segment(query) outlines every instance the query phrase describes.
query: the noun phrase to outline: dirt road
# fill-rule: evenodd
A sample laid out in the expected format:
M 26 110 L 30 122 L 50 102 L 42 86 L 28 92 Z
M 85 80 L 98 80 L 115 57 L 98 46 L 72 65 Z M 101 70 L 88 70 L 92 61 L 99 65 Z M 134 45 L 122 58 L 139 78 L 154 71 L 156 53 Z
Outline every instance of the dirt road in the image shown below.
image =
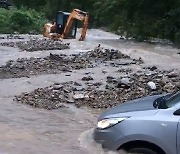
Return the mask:
M 104 70 L 108 71 L 106 75 L 111 75 L 118 76 L 117 69 L 113 69 L 102 66 L 98 67 L 78 70 L 73 70 L 72 72 L 68 72 L 57 74 L 43 74 L 34 76 L 18 78 L 2 79 L 0 81 L 0 130 L 1 134 L 0 139 L 0 154 L 30 154 L 34 153 L 43 154 L 50 154 L 48 153 L 57 154 L 61 153 L 64 154 L 79 154 L 90 153 L 99 154 L 114 153 L 112 152 L 105 152 L 100 146 L 93 142 L 92 135 L 92 130 L 95 126 L 99 110 L 93 110 L 86 108 L 78 108 L 68 103 L 67 108 L 59 108 L 61 109 L 47 111 L 42 109 L 35 109 L 25 105 L 23 105 L 13 101 L 15 95 L 19 95 L 23 92 L 29 92 L 37 88 L 46 87 L 56 82 L 63 82 L 74 81 L 81 82 L 82 77 L 89 72 L 96 82 L 102 82 L 106 80 L 103 71 Z M 0 47 L 0 65 L 4 65 L 9 60 L 16 60 L 17 58 L 46 57 L 51 53 L 58 54 L 62 53 L 68 55 L 81 52 L 86 52 L 95 48 L 100 43 L 102 47 L 115 48 L 135 58 L 142 57 L 145 63 L 144 66 L 154 65 L 161 69 L 176 69 L 180 72 L 180 56 L 176 53 L 180 51 L 170 46 L 154 45 L 143 43 L 136 43 L 127 41 L 119 40 L 119 36 L 99 30 L 89 30 L 86 42 L 80 42 L 76 40 L 65 40 L 65 42 L 71 42 L 70 49 L 49 51 L 23 52 L 19 52 L 19 49 L 15 49 L 10 47 Z M 6 41 L 8 40 L 0 40 L 0 42 Z

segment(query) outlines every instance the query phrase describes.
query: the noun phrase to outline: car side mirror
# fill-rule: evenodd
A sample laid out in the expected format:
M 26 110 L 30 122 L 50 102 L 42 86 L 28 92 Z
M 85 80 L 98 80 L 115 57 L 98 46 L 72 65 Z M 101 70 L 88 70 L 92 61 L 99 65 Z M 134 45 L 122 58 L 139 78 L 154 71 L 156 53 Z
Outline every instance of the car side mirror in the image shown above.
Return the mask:
M 179 109 L 175 111 L 174 114 L 175 115 L 180 115 L 180 109 Z

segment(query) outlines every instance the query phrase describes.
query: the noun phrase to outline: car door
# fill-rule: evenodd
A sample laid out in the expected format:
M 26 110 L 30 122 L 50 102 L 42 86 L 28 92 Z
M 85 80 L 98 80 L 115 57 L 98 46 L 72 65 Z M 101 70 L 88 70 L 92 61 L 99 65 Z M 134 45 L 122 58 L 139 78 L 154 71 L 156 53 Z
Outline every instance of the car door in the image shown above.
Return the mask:
M 177 154 L 180 154 L 180 119 L 179 120 L 177 128 Z M 180 118 L 180 109 L 178 109 L 178 110 L 174 112 L 174 115 L 178 116 Z
M 178 152 L 176 153 L 180 154 L 180 120 L 178 124 L 177 135 L 177 150 Z

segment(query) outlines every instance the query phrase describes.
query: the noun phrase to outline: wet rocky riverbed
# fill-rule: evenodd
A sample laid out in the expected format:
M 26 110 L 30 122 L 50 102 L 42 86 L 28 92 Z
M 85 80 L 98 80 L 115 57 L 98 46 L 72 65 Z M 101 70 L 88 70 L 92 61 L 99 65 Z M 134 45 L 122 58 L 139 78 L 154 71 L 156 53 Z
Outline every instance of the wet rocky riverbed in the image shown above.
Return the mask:
M 24 104 L 28 104 L 36 108 L 42 108 L 50 110 L 68 106 L 65 104 L 74 104 L 78 107 L 84 106 L 88 106 L 92 108 L 110 108 L 115 106 L 120 103 L 125 103 L 123 102 L 144 96 L 165 93 L 170 93 L 178 91 L 180 88 L 180 74 L 174 70 L 166 71 L 159 70 L 156 66 L 143 67 L 144 60 L 140 57 L 135 59 L 115 49 L 102 48 L 100 44 L 95 49 L 87 51 L 88 52 L 67 55 L 67 54 L 50 54 L 49 56 L 42 58 L 19 58 L 16 60 L 11 60 L 6 63 L 6 65 L 0 66 L 0 78 L 2 79 L 28 77 L 29 78 L 34 75 L 49 74 L 57 74 L 65 72 L 69 72 L 70 73 L 75 70 L 78 70 L 90 68 L 97 68 L 102 65 L 106 68 L 119 68 L 116 72 L 116 76 L 110 75 L 106 75 L 106 70 L 102 70 L 102 72 L 106 78 L 106 82 L 98 82 L 93 79 L 91 72 L 88 73 L 82 78 L 83 84 L 75 81 L 56 83 L 55 84 L 45 88 L 39 88 L 29 93 L 26 92 L 21 95 L 17 96 L 15 100 Z M 47 49 L 59 49 L 58 45 L 62 47 L 68 43 L 62 44 L 60 40 L 59 42 L 46 39 L 35 39 L 23 42 L 6 42 L 1 44 L 5 46 L 18 47 L 23 50 L 33 51 L 40 50 L 46 46 L 51 47 Z M 139 67 L 139 69 L 135 71 L 135 67 Z M 71 76 L 71 74 L 66 75 Z
M 170 93 L 177 92 L 180 88 L 180 76 L 177 72 L 173 71 L 161 71 L 157 70 L 150 71 L 146 74 L 143 70 L 138 73 L 133 73 L 120 78 L 116 78 L 112 76 L 108 76 L 104 86 L 102 82 L 93 82 L 93 77 L 89 76 L 82 77 L 83 83 L 74 82 L 72 81 L 64 83 L 56 83 L 48 87 L 44 88 L 39 88 L 29 93 L 23 93 L 22 95 L 16 96 L 16 100 L 21 103 L 30 105 L 36 108 L 44 108 L 49 110 L 58 108 L 62 107 L 66 107 L 66 104 L 74 104 L 78 107 L 84 106 L 88 106 L 92 108 L 110 108 L 115 106 L 126 101 L 138 98 L 145 96 L 166 93 Z
M 31 52 L 43 50 L 58 50 L 69 49 L 69 43 L 63 43 L 60 39 L 59 41 L 55 41 L 50 39 L 44 38 L 38 38 L 34 37 L 36 38 L 31 38 L 30 40 L 26 41 L 7 42 L 4 42 L 0 43 L 1 46 L 5 46 L 10 47 L 19 48 L 21 52 L 22 51 L 26 51 Z M 16 38 L 19 39 L 19 37 Z
M 168 46 L 162 46 L 128 42 L 122 42 L 118 36 L 98 30 L 88 30 L 87 41 L 81 42 L 74 40 L 65 40 L 61 43 L 70 43 L 69 49 L 61 50 L 52 50 L 27 52 L 27 51 L 12 47 L 0 46 L 1 57 L 0 80 L 0 130 L 2 134 L 0 137 L 0 153 L 7 154 L 30 154 L 34 153 L 43 154 L 47 154 L 51 153 L 56 154 L 85 154 L 115 154 L 114 152 L 104 151 L 101 147 L 94 142 L 92 137 L 93 129 L 96 125 L 99 113 L 106 108 L 112 107 L 131 99 L 143 96 L 171 92 L 179 90 L 179 71 L 180 61 L 178 56 L 179 50 Z M 29 41 L 29 37 L 19 35 L 19 37 L 13 36 L 2 38 L 0 36 L 0 42 L 19 42 L 19 39 L 24 42 Z M 47 62 L 47 65 L 42 63 Z M 49 65 L 53 66 L 52 69 Z M 62 70 L 62 67 L 66 68 Z
M 76 70 L 95 67 L 103 63 L 106 65 L 111 65 L 115 67 L 117 67 L 127 65 L 137 65 L 143 63 L 142 59 L 141 58 L 137 59 L 133 59 L 129 56 L 121 53 L 121 51 L 112 49 L 95 48 L 95 49 L 85 53 L 81 53 L 69 55 L 63 54 L 50 54 L 49 56 L 42 58 L 34 58 L 34 57 L 27 59 L 29 58 L 19 58 L 16 60 L 11 60 L 6 63 L 6 65 L 0 66 L 0 79 L 11 78 L 29 77 L 30 75 L 47 74 L 55 74 L 63 72 L 71 72 L 72 70 Z

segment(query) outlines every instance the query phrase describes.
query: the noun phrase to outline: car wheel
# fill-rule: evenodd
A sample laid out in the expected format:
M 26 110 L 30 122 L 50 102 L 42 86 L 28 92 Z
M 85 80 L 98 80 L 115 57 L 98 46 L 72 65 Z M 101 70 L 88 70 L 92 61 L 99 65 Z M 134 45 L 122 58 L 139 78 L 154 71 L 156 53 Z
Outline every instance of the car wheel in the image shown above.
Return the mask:
M 126 154 L 128 153 L 124 150 L 118 150 L 118 154 Z
M 153 150 L 146 148 L 133 148 L 127 151 L 129 152 L 127 153 L 132 154 L 159 154 Z

